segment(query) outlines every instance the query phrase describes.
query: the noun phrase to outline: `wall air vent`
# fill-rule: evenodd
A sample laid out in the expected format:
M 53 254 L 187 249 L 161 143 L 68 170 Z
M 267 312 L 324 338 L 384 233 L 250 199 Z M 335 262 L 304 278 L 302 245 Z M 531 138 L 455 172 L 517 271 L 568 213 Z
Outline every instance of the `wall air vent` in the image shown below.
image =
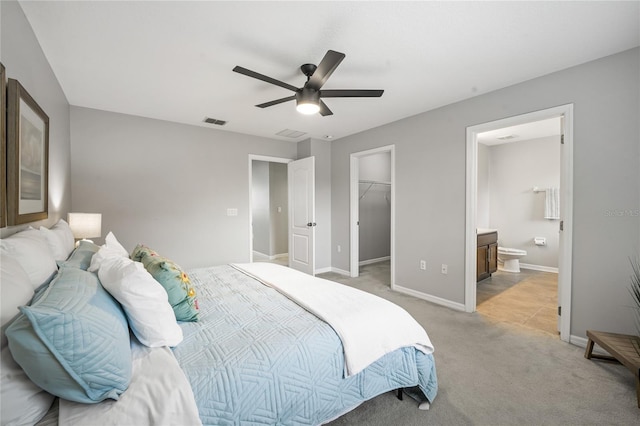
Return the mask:
M 289 129 L 285 129 L 275 134 L 281 136 L 292 138 L 297 138 L 306 134 L 305 132 L 297 131 Z
M 227 121 L 215 119 L 213 118 L 205 117 L 205 119 L 203 121 L 210 124 L 213 124 L 222 126 L 226 124 L 227 122 Z
M 502 140 L 508 140 L 513 139 L 518 137 L 518 136 L 514 134 L 511 134 L 503 136 L 497 138 L 497 139 Z

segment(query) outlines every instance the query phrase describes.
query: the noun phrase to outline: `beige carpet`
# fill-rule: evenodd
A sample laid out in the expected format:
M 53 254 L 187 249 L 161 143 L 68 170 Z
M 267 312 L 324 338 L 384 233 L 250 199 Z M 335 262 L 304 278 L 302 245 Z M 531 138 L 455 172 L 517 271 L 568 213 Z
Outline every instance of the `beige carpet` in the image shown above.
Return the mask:
M 640 410 L 637 406 L 634 377 L 624 366 L 584 359 L 584 349 L 562 342 L 557 336 L 522 325 L 496 321 L 478 313 L 470 314 L 456 311 L 405 295 L 390 291 L 388 283 L 388 265 L 370 265 L 363 268 L 360 278 L 352 279 L 332 273 L 319 275 L 372 293 L 389 300 L 403 307 L 426 329 L 435 348 L 435 358 L 440 390 L 429 411 L 418 411 L 416 402 L 407 397 L 401 402 L 389 391 L 362 404 L 354 410 L 330 423 L 334 426 L 345 425 L 399 426 L 415 425 L 640 425 Z

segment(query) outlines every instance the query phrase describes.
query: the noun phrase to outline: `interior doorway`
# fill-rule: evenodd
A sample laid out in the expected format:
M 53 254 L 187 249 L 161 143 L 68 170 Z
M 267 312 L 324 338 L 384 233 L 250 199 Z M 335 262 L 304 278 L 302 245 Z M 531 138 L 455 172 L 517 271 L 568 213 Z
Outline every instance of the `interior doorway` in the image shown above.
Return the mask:
M 287 164 L 294 160 L 282 158 L 254 155 L 249 155 L 249 184 L 250 188 L 249 211 L 249 261 L 264 261 L 286 265 L 289 265 L 289 222 Z
M 388 283 L 393 289 L 395 281 L 394 257 L 395 249 L 395 188 L 394 184 L 395 172 L 395 147 L 392 145 L 351 154 L 350 161 L 350 209 L 351 213 L 350 224 L 350 277 L 358 277 L 362 266 L 376 264 L 381 265 L 383 271 L 389 271 Z
M 558 303 L 559 213 L 557 200 L 560 183 L 560 156 L 562 128 L 561 116 L 477 134 L 478 163 L 476 220 L 478 229 L 476 308 L 479 314 L 501 322 L 525 327 L 557 336 L 559 329 L 557 310 Z M 498 243 L 486 245 L 496 238 Z
M 465 310 L 473 313 L 476 309 L 476 295 L 478 211 L 478 135 L 496 130 L 559 117 L 561 124 L 560 159 L 560 182 L 559 191 L 560 217 L 558 221 L 559 242 L 558 257 L 558 307 L 560 336 L 563 341 L 570 341 L 571 283 L 572 221 L 572 180 L 573 172 L 572 168 L 573 128 L 573 105 L 570 104 L 478 125 L 467 128 L 467 176 L 466 191 L 467 195 L 465 253 Z M 537 185 L 532 182 L 530 191 L 533 192 L 533 187 Z

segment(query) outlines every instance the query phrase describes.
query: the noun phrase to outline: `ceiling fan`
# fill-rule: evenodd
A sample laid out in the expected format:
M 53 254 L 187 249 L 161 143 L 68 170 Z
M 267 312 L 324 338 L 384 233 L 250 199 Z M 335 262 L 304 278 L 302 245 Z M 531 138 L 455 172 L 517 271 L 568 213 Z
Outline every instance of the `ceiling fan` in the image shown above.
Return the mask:
M 321 98 L 360 97 L 381 97 L 385 90 L 364 90 L 354 89 L 320 90 L 328 79 L 345 57 L 345 54 L 331 50 L 328 51 L 317 66 L 313 64 L 303 64 L 300 68 L 307 80 L 303 87 L 299 88 L 289 84 L 239 66 L 234 67 L 233 71 L 242 74 L 276 85 L 295 92 L 294 95 L 256 105 L 256 107 L 265 108 L 296 99 L 296 109 L 303 114 L 313 114 L 319 112 L 322 116 L 333 115 L 331 111 Z

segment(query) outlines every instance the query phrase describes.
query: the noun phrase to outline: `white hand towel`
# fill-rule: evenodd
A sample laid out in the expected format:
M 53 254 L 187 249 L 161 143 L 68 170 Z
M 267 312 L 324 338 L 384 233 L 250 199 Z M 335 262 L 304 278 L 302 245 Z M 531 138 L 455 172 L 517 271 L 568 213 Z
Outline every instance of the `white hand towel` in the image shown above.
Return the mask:
M 554 187 L 546 189 L 545 212 L 544 219 L 560 219 L 560 210 L 559 189 Z

